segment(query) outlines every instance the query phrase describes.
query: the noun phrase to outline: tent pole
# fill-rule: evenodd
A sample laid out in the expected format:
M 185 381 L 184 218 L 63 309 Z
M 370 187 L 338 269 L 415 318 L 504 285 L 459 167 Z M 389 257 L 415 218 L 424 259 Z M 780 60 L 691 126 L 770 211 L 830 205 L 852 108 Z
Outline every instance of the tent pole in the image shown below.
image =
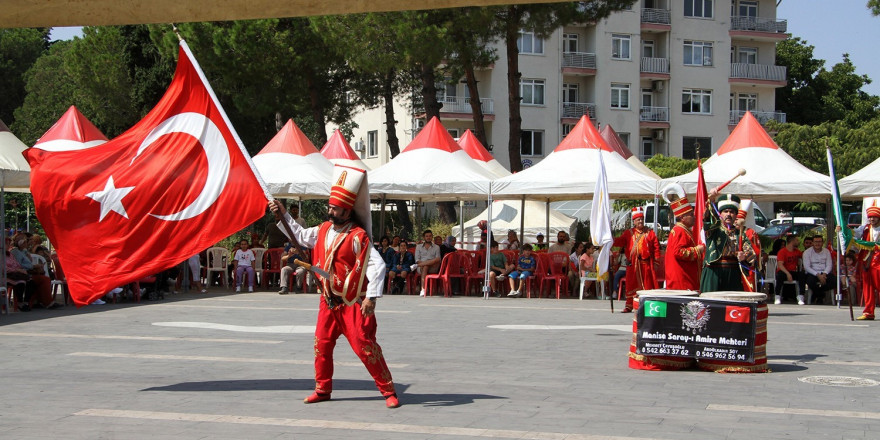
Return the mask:
M 464 246 L 464 212 L 463 214 L 464 207 L 463 199 L 459 199 L 459 225 L 460 229 L 459 246 Z
M 524 227 L 525 205 L 525 195 L 523 195 L 521 200 L 520 217 L 520 227 L 518 236 L 520 243 L 520 249 L 525 242 L 524 231 Z
M 491 266 L 491 260 L 490 262 L 491 254 L 492 230 L 492 206 L 491 181 L 489 184 L 489 190 L 487 196 L 488 203 L 487 216 L 487 231 L 485 247 L 485 253 L 486 253 L 484 269 L 484 287 L 483 285 L 484 300 L 488 300 L 490 291 L 489 280 L 489 274 Z M 478 251 L 479 249 L 479 243 L 478 245 Z
M 549 220 L 550 212 L 550 205 L 549 207 L 550 202 L 549 197 L 547 200 L 546 198 L 545 209 L 545 221 L 546 219 L 545 226 L 545 239 L 549 241 L 551 236 L 550 233 L 550 218 Z M 549 246 L 548 244 L 548 248 L 549 250 Z
M 385 233 L 385 221 L 386 199 L 386 194 L 382 193 L 380 200 L 380 217 L 379 217 L 380 235 L 378 236 L 382 237 Z
M 654 198 L 654 208 L 653 229 L 656 236 L 658 233 L 659 205 L 659 195 L 655 193 Z

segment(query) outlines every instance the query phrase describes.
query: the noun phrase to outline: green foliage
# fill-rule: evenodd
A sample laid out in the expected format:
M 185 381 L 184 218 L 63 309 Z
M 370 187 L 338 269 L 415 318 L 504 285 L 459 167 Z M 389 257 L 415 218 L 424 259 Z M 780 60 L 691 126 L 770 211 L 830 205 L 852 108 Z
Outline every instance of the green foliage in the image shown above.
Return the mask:
M 826 154 L 826 141 L 832 152 L 837 178 L 842 178 L 859 170 L 880 156 L 880 139 L 877 135 L 880 130 L 880 117 L 854 128 L 842 121 L 827 122 L 814 126 L 796 124 L 792 123 L 780 124 L 771 122 L 767 127 L 769 131 L 776 132 L 774 140 L 784 150 L 801 164 L 814 171 L 824 174 L 828 173 Z
M 7 230 L 12 229 L 32 232 L 41 235 L 45 237 L 45 231 L 36 216 L 32 195 L 28 193 L 12 193 L 4 192 L 5 209 L 4 214 L 5 226 Z
M 643 163 L 662 178 L 668 178 L 688 173 L 697 168 L 697 160 L 686 159 L 670 156 L 668 157 L 661 154 L 656 154 Z
M 871 12 L 873 16 L 880 16 L 880 0 L 868 0 L 867 5 Z
M 15 123 L 9 127 L 26 145 L 33 145 L 39 137 L 55 123 L 71 104 L 75 102 L 76 86 L 75 81 L 66 68 L 66 61 L 75 41 L 62 41 L 54 43 L 49 50 L 35 62 L 25 75 L 26 84 L 25 88 L 27 93 L 21 106 L 15 110 Z
M 812 58 L 814 47 L 799 38 L 793 38 L 777 43 L 777 64 L 788 67 L 789 81 L 787 85 L 776 90 L 776 106 L 778 110 L 786 113 L 788 122 L 810 125 L 814 125 L 829 121 L 842 120 L 853 127 L 877 117 L 880 112 L 880 97 L 870 95 L 860 89 L 872 81 L 867 75 L 857 75 L 848 54 L 844 54 L 842 62 L 835 64 L 829 71 L 824 68 L 825 61 Z
M 37 60 L 48 48 L 48 29 L 0 29 L 0 91 L 0 120 L 11 126 L 15 121 L 13 117 L 13 111 L 21 106 L 26 95 L 25 82 L 25 72 L 32 67 Z

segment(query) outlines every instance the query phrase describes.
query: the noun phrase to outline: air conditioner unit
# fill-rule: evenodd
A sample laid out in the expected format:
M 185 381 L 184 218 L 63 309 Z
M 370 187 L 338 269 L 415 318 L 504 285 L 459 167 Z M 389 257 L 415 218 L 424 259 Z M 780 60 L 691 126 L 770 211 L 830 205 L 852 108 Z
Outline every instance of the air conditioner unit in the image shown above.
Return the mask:
M 665 134 L 664 130 L 660 129 L 656 129 L 658 130 L 653 130 L 653 139 L 657 140 L 658 141 L 663 141 L 665 138 Z
M 363 141 L 356 141 L 352 146 L 353 150 L 356 151 L 360 152 L 365 150 L 365 146 Z
M 657 92 L 662 92 L 664 88 L 664 82 L 660 80 L 654 80 L 656 81 L 652 81 L 652 91 Z

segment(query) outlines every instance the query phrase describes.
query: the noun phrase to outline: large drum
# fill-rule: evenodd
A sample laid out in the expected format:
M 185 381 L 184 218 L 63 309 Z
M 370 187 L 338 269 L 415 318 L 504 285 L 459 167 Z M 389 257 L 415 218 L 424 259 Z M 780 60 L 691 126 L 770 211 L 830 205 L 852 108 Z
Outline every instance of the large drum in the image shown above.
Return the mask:
M 697 359 L 697 365 L 701 370 L 728 373 L 759 373 L 770 372 L 766 362 L 767 325 L 768 311 L 766 300 L 768 295 L 761 293 L 738 292 L 732 291 L 703 292 L 700 296 L 706 298 L 730 301 L 739 301 L 757 303 L 756 333 L 755 337 L 754 358 L 753 362 L 737 362 L 708 359 Z
M 679 370 L 693 367 L 695 363 L 695 359 L 688 357 L 660 356 L 648 356 L 636 353 L 638 328 L 637 321 L 640 299 L 643 296 L 682 296 L 695 297 L 699 295 L 699 292 L 686 290 L 676 290 L 654 289 L 652 290 L 642 290 L 637 292 L 637 296 L 634 300 L 633 327 L 633 334 L 628 355 L 629 359 L 629 367 L 633 369 L 649 370 L 654 371 L 662 371 Z

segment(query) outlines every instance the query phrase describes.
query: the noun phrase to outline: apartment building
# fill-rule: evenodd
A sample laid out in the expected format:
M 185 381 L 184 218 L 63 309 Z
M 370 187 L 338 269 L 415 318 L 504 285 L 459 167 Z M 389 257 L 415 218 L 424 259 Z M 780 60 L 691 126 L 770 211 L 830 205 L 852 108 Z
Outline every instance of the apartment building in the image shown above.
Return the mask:
M 543 40 L 525 28 L 518 39 L 523 120 L 520 144 L 523 167 L 531 166 L 550 153 L 584 113 L 599 125 L 611 124 L 635 154 L 644 159 L 656 154 L 688 158 L 707 157 L 717 150 L 746 111 L 752 111 L 761 123 L 772 119 L 785 122 L 785 115 L 775 111 L 775 89 L 786 84 L 786 68 L 775 64 L 775 45 L 786 38 L 787 22 L 776 17 L 776 0 L 641 0 L 628 10 L 619 11 L 599 23 L 565 26 Z M 503 60 L 504 46 L 497 47 L 501 58 L 492 67 L 476 72 L 490 151 L 499 162 L 509 167 L 508 138 L 507 68 Z M 384 125 L 384 113 L 381 108 L 364 111 L 355 118 L 358 125 L 351 143 L 368 165 L 375 168 L 390 160 Z M 441 121 L 455 138 L 473 125 L 466 84 L 459 82 L 442 86 L 438 96 L 443 103 Z M 401 96 L 396 106 L 397 134 L 402 146 L 408 145 L 424 122 L 424 115 L 407 104 L 411 96 Z

